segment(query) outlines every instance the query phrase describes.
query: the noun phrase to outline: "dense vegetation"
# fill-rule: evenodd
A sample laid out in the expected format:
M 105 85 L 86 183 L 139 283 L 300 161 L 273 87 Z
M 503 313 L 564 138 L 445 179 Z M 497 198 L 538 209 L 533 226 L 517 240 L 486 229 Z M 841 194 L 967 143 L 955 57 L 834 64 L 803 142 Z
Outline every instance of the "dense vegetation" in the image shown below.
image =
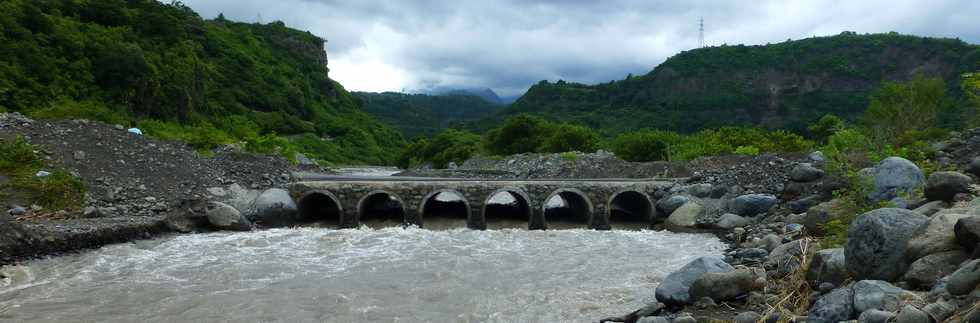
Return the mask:
M 818 37 L 759 46 L 727 45 L 685 51 L 668 59 L 648 74 L 595 85 L 543 81 L 532 87 L 518 101 L 495 117 L 470 124 L 470 129 L 485 130 L 515 114 L 528 113 L 554 120 L 582 124 L 597 129 L 606 136 L 643 128 L 669 130 L 687 133 L 726 126 L 747 125 L 804 132 L 807 126 L 828 113 L 852 121 L 869 106 L 869 94 L 884 81 L 907 81 L 917 73 L 942 78 L 953 97 L 959 97 L 960 74 L 980 69 L 980 47 L 957 40 L 900 35 L 895 33 L 862 35 L 846 32 L 832 37 Z M 955 122 L 959 118 L 946 118 Z
M 460 123 L 487 117 L 502 109 L 503 105 L 489 102 L 485 99 L 471 94 L 456 92 L 446 95 L 409 94 L 389 92 L 380 93 L 360 92 L 356 92 L 352 94 L 363 102 L 364 111 L 374 116 L 380 121 L 401 131 L 404 136 L 408 138 L 419 136 L 432 136 L 442 130 L 452 127 L 458 127 Z
M 185 140 L 201 149 L 242 141 L 254 143 L 246 147 L 276 146 L 275 151 L 299 150 L 326 161 L 345 163 L 391 163 L 394 149 L 404 144 L 402 137 L 361 111 L 354 98 L 328 76 L 323 40 L 309 33 L 290 29 L 282 23 L 250 24 L 228 21 L 221 16 L 207 21 L 179 2 L 167 4 L 152 0 L 10 0 L 0 4 L 0 81 L 0 110 L 19 111 L 36 117 L 57 118 L 79 117 L 141 127 L 151 136 Z

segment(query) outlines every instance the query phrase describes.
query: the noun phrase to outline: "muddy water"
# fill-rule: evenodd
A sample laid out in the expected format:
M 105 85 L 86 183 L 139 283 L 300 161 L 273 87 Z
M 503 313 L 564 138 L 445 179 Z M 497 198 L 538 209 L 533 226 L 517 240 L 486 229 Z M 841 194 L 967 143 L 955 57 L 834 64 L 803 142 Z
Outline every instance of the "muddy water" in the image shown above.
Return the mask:
M 311 322 L 582 322 L 627 313 L 654 299 L 654 287 L 668 273 L 700 255 L 719 254 L 725 246 L 712 236 L 645 231 L 607 231 L 571 230 L 531 231 L 520 229 L 477 231 L 462 229 L 444 231 L 396 228 L 345 230 L 302 228 L 235 233 L 184 235 L 110 246 L 80 254 L 29 262 L 21 266 L 3 268 L 8 279 L 0 283 L 0 321 L 30 322 Z

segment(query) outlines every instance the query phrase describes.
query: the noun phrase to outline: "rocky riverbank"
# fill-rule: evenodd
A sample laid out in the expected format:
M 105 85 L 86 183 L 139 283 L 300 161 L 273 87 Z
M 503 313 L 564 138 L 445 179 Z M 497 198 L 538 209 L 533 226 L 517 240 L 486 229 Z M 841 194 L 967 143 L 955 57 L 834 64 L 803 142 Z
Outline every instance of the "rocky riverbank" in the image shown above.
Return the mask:
M 0 114 L 0 138 L 9 139 L 20 135 L 33 145 L 49 170 L 64 169 L 83 182 L 88 189 L 82 209 L 51 210 L 32 204 L 15 191 L 0 190 L 0 203 L 5 206 L 0 214 L 0 265 L 23 259 L 89 248 L 177 231 L 184 232 L 198 229 L 189 227 L 187 217 L 207 211 L 208 201 L 226 201 L 240 207 L 243 213 L 255 217 L 262 210 L 252 202 L 264 191 L 285 186 L 292 181 L 292 173 L 299 169 L 281 157 L 249 154 L 232 147 L 223 147 L 204 155 L 180 142 L 158 140 L 129 132 L 121 126 L 83 120 L 54 121 L 34 120 L 15 113 Z M 244 227 L 239 224 L 215 218 L 222 228 Z M 0 173 L 0 187 L 7 180 Z M 228 211 L 213 205 L 211 209 Z M 303 170 L 312 170 L 308 165 Z
M 656 289 L 656 302 L 627 315 L 605 319 L 600 322 L 703 322 L 712 321 L 757 322 L 835 322 L 856 320 L 860 322 L 980 322 L 980 201 L 975 184 L 978 173 L 970 166 L 980 162 L 956 151 L 969 150 L 965 145 L 980 144 L 980 140 L 966 141 L 954 140 L 955 144 L 941 146 L 955 151 L 940 151 L 939 156 L 947 156 L 944 165 L 958 165 L 963 172 L 937 171 L 926 177 L 916 164 L 894 156 L 862 172 L 873 184 L 864 197 L 873 202 L 889 202 L 889 207 L 851 215 L 841 200 L 828 193 L 841 182 L 823 173 L 820 154 L 811 155 L 811 161 L 792 163 L 782 192 L 774 195 L 763 193 L 741 194 L 746 188 L 702 183 L 678 186 L 659 198 L 657 209 L 667 229 L 678 231 L 713 230 L 732 246 L 724 257 L 706 257 L 695 260 L 667 277 Z M 850 221 L 845 244 L 837 246 L 829 239 L 820 238 L 833 220 Z M 746 181 L 743 185 L 768 186 Z

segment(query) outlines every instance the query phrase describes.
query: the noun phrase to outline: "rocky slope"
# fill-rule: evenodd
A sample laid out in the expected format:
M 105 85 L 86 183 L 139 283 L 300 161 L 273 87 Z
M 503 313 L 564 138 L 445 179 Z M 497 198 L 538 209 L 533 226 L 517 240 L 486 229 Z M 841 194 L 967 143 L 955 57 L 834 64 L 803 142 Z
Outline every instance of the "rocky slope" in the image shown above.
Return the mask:
M 11 232 L 0 232 L 1 263 L 23 257 L 94 246 L 170 231 L 164 220 L 170 215 L 185 213 L 187 201 L 212 200 L 227 195 L 225 187 L 233 186 L 242 191 L 283 187 L 291 181 L 291 172 L 297 169 L 282 157 L 246 154 L 230 147 L 220 148 L 212 152 L 214 156 L 204 156 L 182 143 L 158 140 L 131 133 L 121 127 L 86 120 L 54 121 L 34 120 L 15 113 L 0 114 L 0 138 L 10 139 L 15 136 L 23 136 L 40 151 L 47 167 L 67 170 L 84 182 L 88 190 L 84 210 L 47 210 L 22 199 L 16 194 L 3 194 L 0 199 L 4 206 L 2 216 L 12 215 L 16 220 L 5 219 L 6 223 L 15 223 L 21 228 L 4 227 Z

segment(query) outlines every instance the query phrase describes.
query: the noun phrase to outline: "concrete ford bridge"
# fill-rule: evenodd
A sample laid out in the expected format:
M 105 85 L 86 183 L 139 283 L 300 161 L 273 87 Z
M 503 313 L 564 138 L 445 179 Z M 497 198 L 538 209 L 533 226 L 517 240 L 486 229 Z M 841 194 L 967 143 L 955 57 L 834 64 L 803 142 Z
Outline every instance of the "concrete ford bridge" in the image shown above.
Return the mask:
M 306 179 L 291 186 L 290 193 L 297 202 L 300 220 L 335 223 L 342 228 L 352 228 L 371 220 L 384 220 L 425 227 L 427 218 L 446 218 L 465 219 L 467 228 L 485 230 L 490 222 L 501 220 L 527 222 L 527 229 L 547 229 L 550 223 L 571 223 L 593 229 L 612 229 L 618 222 L 629 222 L 646 226 L 652 225 L 656 211 L 653 197 L 655 192 L 669 189 L 675 182 L 667 180 L 606 179 L 574 180 L 502 180 L 392 177 L 347 177 L 323 176 L 314 180 Z

